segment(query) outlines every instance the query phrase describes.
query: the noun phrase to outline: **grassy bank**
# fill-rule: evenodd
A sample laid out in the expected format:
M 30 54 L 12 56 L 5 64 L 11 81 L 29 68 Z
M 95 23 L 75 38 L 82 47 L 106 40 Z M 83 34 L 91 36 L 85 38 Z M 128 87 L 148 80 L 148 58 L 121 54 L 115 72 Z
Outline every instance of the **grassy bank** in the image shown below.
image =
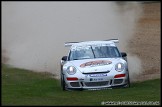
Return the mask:
M 155 102 L 156 101 L 160 101 L 160 79 L 150 80 L 142 82 L 140 82 L 132 83 L 130 88 L 114 89 L 103 90 L 95 91 L 62 91 L 60 85 L 60 81 L 53 78 L 51 78 L 51 75 L 47 73 L 39 73 L 21 69 L 7 67 L 6 65 L 2 65 L 1 72 L 1 77 L 2 81 L 1 85 L 2 89 L 1 93 L 1 98 L 2 105 L 47 105 L 45 106 L 52 105 L 101 105 L 101 102 L 114 101 L 151 101 Z

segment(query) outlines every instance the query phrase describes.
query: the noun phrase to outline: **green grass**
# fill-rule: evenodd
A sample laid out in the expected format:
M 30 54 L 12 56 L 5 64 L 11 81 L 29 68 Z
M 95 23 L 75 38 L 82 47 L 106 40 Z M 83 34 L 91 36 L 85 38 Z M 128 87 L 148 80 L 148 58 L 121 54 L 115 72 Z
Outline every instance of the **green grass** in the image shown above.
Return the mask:
M 150 80 L 142 82 L 140 82 L 132 83 L 130 88 L 110 89 L 106 90 L 90 91 L 62 91 L 60 85 L 60 81 L 53 78 L 51 78 L 51 74 L 47 73 L 39 73 L 21 69 L 13 68 L 11 68 L 5 65 L 2 65 L 2 72 L 1 70 L 2 77 L 1 75 L 2 81 L 1 85 L 2 87 L 2 105 L 46 105 L 44 106 L 52 105 L 56 106 L 57 105 L 66 105 L 64 106 L 73 105 L 96 105 L 100 106 L 102 101 L 137 101 L 160 101 L 160 79 Z

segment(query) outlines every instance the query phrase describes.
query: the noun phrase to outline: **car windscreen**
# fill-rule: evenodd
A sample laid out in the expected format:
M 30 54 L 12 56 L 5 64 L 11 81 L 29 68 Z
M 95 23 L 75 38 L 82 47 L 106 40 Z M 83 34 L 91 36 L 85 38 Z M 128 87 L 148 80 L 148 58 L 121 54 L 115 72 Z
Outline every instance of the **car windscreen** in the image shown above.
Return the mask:
M 71 50 L 69 54 L 69 60 L 78 60 L 87 59 L 102 58 L 112 58 L 121 57 L 121 56 L 117 48 L 118 47 L 113 46 L 109 46 L 105 45 L 106 46 L 81 46 Z

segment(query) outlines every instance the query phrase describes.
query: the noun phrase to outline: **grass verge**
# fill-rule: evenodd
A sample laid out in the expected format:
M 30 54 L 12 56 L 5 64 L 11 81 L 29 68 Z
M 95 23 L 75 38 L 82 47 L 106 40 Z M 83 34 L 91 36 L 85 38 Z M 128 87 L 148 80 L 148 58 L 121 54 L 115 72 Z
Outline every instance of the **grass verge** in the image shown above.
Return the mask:
M 101 103 L 106 102 L 122 102 L 126 101 L 139 102 L 138 104 L 142 102 L 142 101 L 147 102 L 153 102 L 157 104 L 161 103 L 160 102 L 160 79 L 150 80 L 142 82 L 140 82 L 132 83 L 130 88 L 110 89 L 106 90 L 86 91 L 62 91 L 60 85 L 60 81 L 53 78 L 51 78 L 51 74 L 47 73 L 40 73 L 22 69 L 8 67 L 7 65 L 2 65 L 1 72 L 1 77 L 2 81 L 1 86 L 2 92 L 1 90 L 2 105 L 36 105 L 47 106 L 51 105 L 58 106 L 64 105 L 68 106 L 73 105 L 88 105 L 93 106 L 91 105 L 101 106 Z M 107 104 L 109 103 L 104 103 Z M 152 104 L 154 103 L 149 103 Z

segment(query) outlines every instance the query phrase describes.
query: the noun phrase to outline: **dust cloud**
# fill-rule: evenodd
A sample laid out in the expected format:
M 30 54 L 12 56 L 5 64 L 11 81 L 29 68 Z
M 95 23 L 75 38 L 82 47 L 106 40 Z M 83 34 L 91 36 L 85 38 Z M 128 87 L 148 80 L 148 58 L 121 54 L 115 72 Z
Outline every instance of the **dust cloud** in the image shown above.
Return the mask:
M 96 40 L 105 40 L 109 39 L 118 38 L 119 42 L 118 46 L 120 51 L 124 51 L 128 53 L 128 59 L 130 68 L 129 69 L 131 76 L 130 78 L 133 78 L 133 74 L 141 71 L 141 67 L 140 60 L 135 56 L 131 56 L 131 53 L 127 51 L 129 47 L 128 41 L 132 38 L 136 24 L 141 14 L 141 8 L 140 3 L 132 2 L 126 2 L 122 3 L 118 2 L 74 2 L 69 2 L 2 2 L 2 58 L 3 62 L 12 66 L 36 71 L 41 72 L 50 72 L 54 74 L 58 77 L 60 73 L 60 61 L 61 57 L 67 54 L 68 48 L 63 47 L 65 42 L 83 41 Z

